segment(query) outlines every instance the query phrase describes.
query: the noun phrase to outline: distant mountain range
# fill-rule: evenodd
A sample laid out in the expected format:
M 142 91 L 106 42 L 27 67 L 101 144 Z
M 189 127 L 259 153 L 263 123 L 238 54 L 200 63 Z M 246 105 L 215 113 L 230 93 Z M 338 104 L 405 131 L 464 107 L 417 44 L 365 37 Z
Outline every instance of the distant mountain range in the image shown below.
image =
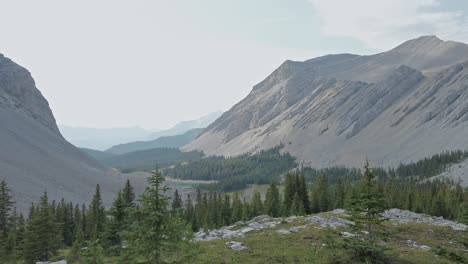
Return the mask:
M 156 139 L 163 136 L 169 136 L 180 135 L 194 128 L 205 128 L 222 114 L 222 111 L 217 111 L 201 117 L 197 119 L 179 122 L 174 126 L 166 130 L 154 131 L 149 130 L 138 127 L 106 128 L 99 128 L 81 127 L 67 126 L 63 125 L 59 126 L 61 132 L 65 138 L 77 147 L 98 150 L 105 150 L 119 144 L 138 141 L 148 141 Z
M 109 206 L 115 194 L 124 184 L 126 177 L 91 158 L 64 139 L 60 133 L 47 101 L 36 87 L 33 78 L 27 70 L 0 54 L 0 179 L 5 179 L 12 190 L 19 211 L 26 211 L 32 202 L 38 202 L 40 196 L 47 190 L 50 199 L 58 200 L 63 199 L 76 203 L 89 202 L 97 184 L 101 184 L 101 191 L 104 203 Z M 141 190 L 144 178 L 132 177 L 136 188 Z
M 183 134 L 188 131 L 195 128 L 205 128 L 213 122 L 222 115 L 223 111 L 217 111 L 206 115 L 194 120 L 184 121 L 178 123 L 173 127 L 169 129 L 161 131 L 154 132 L 149 135 L 148 140 L 156 139 L 163 136 L 170 136 Z
M 76 127 L 60 125 L 59 128 L 64 137 L 77 147 L 87 148 L 99 150 L 104 150 L 114 145 L 124 142 L 128 142 L 147 139 L 152 132 L 139 127 L 106 128 L 98 128 Z
M 123 154 L 135 151 L 152 149 L 157 148 L 179 148 L 193 141 L 199 134 L 203 132 L 204 128 L 194 128 L 180 135 L 168 136 L 162 136 L 154 140 L 148 141 L 140 141 L 121 144 L 112 147 L 105 151 L 108 153 L 115 154 Z
M 307 164 L 316 167 L 322 167 L 334 165 L 361 166 L 366 157 L 375 165 L 384 166 L 398 165 L 402 161 L 409 162 L 447 150 L 468 149 L 468 45 L 457 42 L 441 40 L 434 36 L 424 36 L 406 42 L 389 51 L 367 56 L 348 54 L 328 55 L 301 62 L 295 61 L 286 61 L 268 77 L 253 88 L 249 95 L 226 112 L 206 129 L 196 140 L 186 146 L 184 150 L 203 150 L 207 155 L 218 154 L 230 156 L 284 144 L 284 149 Z

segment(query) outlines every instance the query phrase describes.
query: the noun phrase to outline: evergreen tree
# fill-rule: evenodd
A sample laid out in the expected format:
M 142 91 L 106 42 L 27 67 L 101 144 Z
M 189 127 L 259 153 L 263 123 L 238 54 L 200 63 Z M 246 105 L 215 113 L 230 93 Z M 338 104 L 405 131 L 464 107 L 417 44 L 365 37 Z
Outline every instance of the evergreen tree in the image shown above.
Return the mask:
M 335 199 L 334 208 L 344 208 L 345 194 L 344 185 L 342 179 L 342 177 L 338 177 L 338 178 L 335 189 Z
M 188 195 L 187 198 L 185 206 L 185 218 L 187 222 L 191 227 L 192 231 L 196 232 L 199 230 L 199 226 L 196 215 L 195 208 L 193 205 L 192 200 L 190 195 Z
M 374 229 L 381 221 L 381 214 L 384 210 L 384 199 L 382 193 L 377 190 L 375 178 L 376 177 L 369 167 L 369 163 L 370 162 L 366 161 L 364 169 L 364 173 L 362 179 L 360 191 L 352 200 L 352 217 L 355 222 L 357 227 L 364 227 L 369 232 L 369 236 L 372 240 L 373 236 Z
M 275 183 L 276 182 L 272 182 L 267 190 L 266 194 L 265 203 L 265 209 L 267 214 L 273 217 L 279 217 L 281 212 L 280 204 L 281 206 L 281 204 L 279 191 Z
M 84 236 L 83 229 L 81 225 L 81 222 L 78 222 L 76 226 L 75 226 L 73 243 L 71 249 L 69 258 L 69 262 L 73 262 L 78 261 L 80 260 L 81 252 L 83 247 L 84 241 Z
M 249 218 L 254 217 L 260 215 L 262 215 L 264 212 L 264 208 L 260 193 L 259 192 L 255 192 L 253 197 L 252 199 L 250 215 L 251 217 Z
M 140 258 L 148 263 L 164 263 L 164 254 L 182 242 L 179 235 L 178 225 L 179 221 L 172 220 L 168 207 L 168 198 L 165 194 L 169 188 L 166 186 L 162 186 L 164 179 L 159 170 L 154 170 L 152 175 L 148 180 L 148 186 L 140 198 L 140 207 L 133 210 L 134 219 L 138 219 L 132 223 L 130 230 L 126 234 L 128 245 L 126 250 L 127 254 L 133 256 L 133 259 Z M 186 233 L 185 239 L 190 240 Z
M 171 207 L 173 212 L 175 213 L 179 211 L 182 207 L 182 199 L 180 195 L 179 194 L 177 189 L 175 189 L 174 194 L 172 200 L 172 205 Z
M 304 206 L 301 198 L 297 192 L 296 192 L 292 202 L 290 210 L 290 214 L 293 215 L 300 216 L 305 214 Z
M 13 208 L 13 203 L 10 189 L 7 185 L 6 181 L 2 180 L 0 183 L 0 240 L 3 236 L 5 239 L 8 235 L 8 223 L 11 216 L 11 212 Z
M 43 193 L 45 194 L 40 198 L 40 202 L 36 211 L 33 215 L 33 218 L 28 221 L 25 240 L 24 254 L 27 263 L 31 263 L 35 261 L 47 261 L 56 253 L 60 246 L 61 236 L 59 232 L 59 225 L 55 220 L 52 209 L 52 205 L 49 203 L 47 193 Z
M 126 218 L 125 206 L 123 196 L 121 191 L 119 191 L 115 199 L 109 212 L 109 220 L 107 225 L 106 236 L 106 242 L 117 255 L 120 251 L 121 245 L 122 244 L 121 233 L 124 230 Z
M 323 176 L 319 177 L 318 186 L 318 200 L 319 210 L 320 212 L 324 212 L 328 211 L 329 207 L 329 198 L 328 187 L 329 189 L 328 182 L 328 178 L 324 175 Z
M 101 196 L 99 183 L 96 187 L 96 190 L 89 208 L 87 219 L 87 224 L 86 228 L 87 234 L 87 238 L 91 240 L 101 239 L 104 231 L 105 223 L 106 219 L 105 214 L 105 209 L 102 202 L 102 198 Z
M 90 242 L 87 248 L 83 253 L 82 255 L 82 259 L 83 263 L 90 264 L 103 264 L 104 262 L 104 256 L 103 249 L 100 243 L 99 239 L 93 240 L 95 241 Z
M 288 174 L 287 176 L 286 174 L 285 184 L 284 195 L 282 213 L 285 217 L 286 216 L 290 214 L 291 203 L 292 204 L 296 191 L 296 183 L 294 175 L 290 174 Z
M 134 190 L 132 185 L 131 184 L 129 179 L 127 179 L 126 183 L 122 191 L 122 195 L 123 203 L 125 204 L 125 208 L 127 208 L 133 206 L 134 206 L 135 196 Z
M 232 203 L 232 207 L 231 222 L 234 223 L 239 221 L 242 220 L 243 210 L 243 206 L 238 194 L 239 193 L 235 193 L 233 199 Z
M 230 197 L 227 193 L 226 195 L 225 193 L 222 208 L 222 215 L 221 217 L 222 221 L 221 225 L 223 226 L 227 226 L 231 224 L 231 211 L 232 213 Z
M 306 182 L 305 177 L 302 173 L 301 175 L 297 175 L 298 187 L 297 191 L 300 198 L 301 198 L 304 209 L 304 211 L 306 214 L 310 214 L 311 212 L 311 206 Z
M 354 229 L 358 232 L 362 232 L 363 229 L 367 230 L 368 234 L 363 234 L 360 239 L 352 238 L 346 238 L 343 245 L 345 249 L 349 250 L 354 256 L 352 260 L 356 262 L 375 263 L 381 263 L 385 257 L 385 247 L 376 243 L 377 228 L 382 221 L 381 218 L 381 214 L 384 209 L 384 201 L 382 193 L 378 189 L 376 181 L 376 177 L 369 167 L 369 162 L 366 161 L 360 187 L 360 192 L 354 195 L 350 204 L 351 206 L 351 218 L 355 223 Z

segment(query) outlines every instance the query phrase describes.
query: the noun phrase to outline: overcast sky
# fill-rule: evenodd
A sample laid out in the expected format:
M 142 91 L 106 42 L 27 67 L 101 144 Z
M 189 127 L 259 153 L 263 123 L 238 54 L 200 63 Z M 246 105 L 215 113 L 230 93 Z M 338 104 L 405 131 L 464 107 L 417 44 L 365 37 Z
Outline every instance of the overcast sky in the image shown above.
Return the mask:
M 227 110 L 249 93 L 251 87 L 262 80 L 286 59 L 303 60 L 324 54 L 342 52 L 368 54 L 386 50 L 408 39 L 424 35 L 436 35 L 443 39 L 468 42 L 468 1 L 454 0 L 196 0 L 121 0 L 39 0 L 0 0 L 0 52 L 30 70 L 39 88 L 47 99 L 59 124 L 76 126 L 103 127 L 140 126 L 147 128 L 166 128 L 182 120 L 192 119 L 217 110 Z

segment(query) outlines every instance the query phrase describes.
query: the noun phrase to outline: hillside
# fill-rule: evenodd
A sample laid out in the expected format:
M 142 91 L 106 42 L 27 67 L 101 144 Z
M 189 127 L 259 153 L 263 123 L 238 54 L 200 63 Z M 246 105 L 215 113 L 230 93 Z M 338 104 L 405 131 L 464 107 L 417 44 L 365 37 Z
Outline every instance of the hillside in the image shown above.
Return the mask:
M 113 195 L 123 184 L 125 177 L 112 171 L 112 170 L 86 155 L 63 138 L 58 129 L 53 115 L 47 101 L 36 87 L 34 80 L 28 71 L 2 55 L 0 55 L 0 123 L 0 179 L 5 179 L 11 187 L 19 210 L 24 211 L 30 206 L 31 202 L 37 202 L 41 194 L 46 190 L 51 199 L 59 200 L 64 197 L 67 201 L 81 202 L 88 202 L 97 184 L 100 184 L 104 203 L 109 205 Z
M 85 148 L 80 148 L 81 151 L 85 153 L 89 156 L 99 161 L 115 156 L 115 154 L 110 153 L 93 149 Z
M 156 139 L 160 137 L 167 136 L 171 136 L 183 134 L 187 132 L 192 129 L 199 128 L 205 128 L 218 118 L 223 113 L 220 111 L 217 111 L 210 113 L 197 119 L 192 120 L 182 121 L 178 123 L 172 127 L 166 130 L 159 131 L 151 133 L 148 137 L 148 140 Z
M 301 62 L 287 61 L 263 81 L 255 86 L 249 95 L 226 112 L 206 129 L 196 140 L 184 147 L 185 150 L 202 150 L 208 155 L 223 155 L 230 156 L 274 147 L 282 142 L 285 146 L 284 150 L 311 166 L 322 167 L 342 165 L 359 167 L 367 156 L 376 166 L 396 166 L 403 161 L 409 162 L 446 150 L 467 149 L 468 99 L 468 45 L 450 41 L 443 41 L 432 35 L 410 40 L 387 52 L 366 56 L 346 54 L 330 55 Z
M 109 157 L 101 159 L 101 162 L 109 166 L 117 169 L 125 173 L 128 173 L 138 171 L 149 171 L 154 169 L 157 167 L 164 167 L 181 162 L 192 161 L 198 161 L 203 157 L 203 153 L 198 151 L 182 152 L 178 149 L 172 148 L 155 148 L 153 149 L 135 151 L 119 155 L 113 155 Z
M 203 132 L 204 128 L 194 128 L 180 135 L 168 136 L 163 136 L 151 141 L 139 141 L 122 144 L 117 145 L 110 148 L 105 151 L 112 154 L 123 154 L 135 151 L 152 149 L 157 148 L 178 148 L 190 143 L 202 132 Z
M 206 233 L 202 231 L 195 234 L 199 252 L 191 263 L 205 263 L 208 259 L 214 263 L 360 263 L 353 261 L 353 250 L 343 248 L 343 244 L 351 240 L 356 240 L 366 235 L 357 233 L 352 227 L 353 222 L 347 220 L 348 216 L 343 210 L 339 210 L 308 216 L 293 216 L 285 218 L 273 218 L 265 215 L 256 217 L 248 221 L 242 221 L 230 226 L 223 227 Z M 462 263 L 468 259 L 468 255 L 465 249 L 464 238 L 466 226 L 454 222 L 414 213 L 397 209 L 390 209 L 383 214 L 386 221 L 384 225 L 389 235 L 387 241 L 382 241 L 382 245 L 388 246 L 389 263 Z

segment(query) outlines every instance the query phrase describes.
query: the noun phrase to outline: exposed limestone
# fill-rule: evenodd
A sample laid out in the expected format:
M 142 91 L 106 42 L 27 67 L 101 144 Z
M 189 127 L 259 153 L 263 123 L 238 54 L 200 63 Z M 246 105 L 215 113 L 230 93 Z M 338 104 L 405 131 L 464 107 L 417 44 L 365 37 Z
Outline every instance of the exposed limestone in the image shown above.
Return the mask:
M 435 226 L 446 226 L 451 228 L 455 230 L 466 230 L 467 226 L 463 224 L 448 220 L 447 220 L 442 217 L 436 217 L 420 214 L 405 210 L 397 209 L 391 209 L 385 211 L 382 215 L 384 219 L 392 220 L 396 220 L 402 223 L 414 222 L 427 224 Z
M 224 243 L 229 246 L 230 246 L 231 249 L 237 251 L 248 251 L 249 249 L 249 248 L 245 246 L 242 242 L 231 241 Z
M 415 248 L 417 249 L 424 250 L 426 251 L 432 249 L 429 246 L 425 245 L 419 244 L 416 242 L 412 240 L 408 240 L 405 242 L 406 246 L 407 246 L 411 248 Z
M 468 85 L 466 81 L 468 74 L 468 45 L 449 41 L 443 41 L 433 36 L 428 36 L 408 41 L 390 51 L 368 56 L 343 54 L 326 56 L 302 62 L 286 62 L 262 82 L 255 86 L 251 93 L 208 127 L 196 140 L 183 149 L 190 150 L 202 150 L 209 155 L 216 154 L 230 156 L 270 148 L 288 142 L 283 149 L 312 167 L 324 167 L 339 165 L 361 167 L 367 157 L 371 158 L 370 162 L 376 166 L 397 166 L 402 162 L 414 161 L 447 150 L 468 149 Z

